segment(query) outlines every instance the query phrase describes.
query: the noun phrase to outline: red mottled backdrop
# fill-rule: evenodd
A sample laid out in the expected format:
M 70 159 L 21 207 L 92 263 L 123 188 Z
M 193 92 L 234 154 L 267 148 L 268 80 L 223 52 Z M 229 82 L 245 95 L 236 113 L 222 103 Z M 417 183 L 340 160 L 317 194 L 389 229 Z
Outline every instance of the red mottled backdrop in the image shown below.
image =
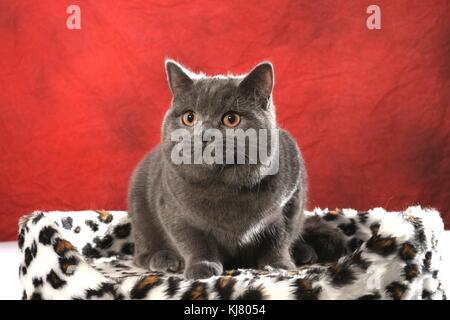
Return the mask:
M 57 1 L 49 0 L 32 1 L 0 0 L 0 240 L 15 239 L 19 215 L 37 209 L 75 210 L 96 208 L 126 209 L 127 184 L 134 165 L 160 140 L 160 125 L 171 98 L 166 82 L 163 61 L 167 56 L 177 59 L 194 70 L 208 73 L 245 72 L 265 58 L 274 62 L 276 81 L 274 96 L 279 123 L 294 135 L 303 151 L 309 173 L 310 188 L 309 207 L 351 207 L 362 209 L 380 206 L 393 210 L 416 204 L 437 207 L 449 224 L 450 174 L 449 115 L 450 73 L 450 4 L 448 0 L 419 1 L 279 1 L 156 1 L 134 0 Z M 382 30 L 368 30 L 366 26 L 366 8 L 371 4 L 379 4 L 382 14 Z M 66 7 L 75 3 L 81 7 L 81 30 L 67 30 Z

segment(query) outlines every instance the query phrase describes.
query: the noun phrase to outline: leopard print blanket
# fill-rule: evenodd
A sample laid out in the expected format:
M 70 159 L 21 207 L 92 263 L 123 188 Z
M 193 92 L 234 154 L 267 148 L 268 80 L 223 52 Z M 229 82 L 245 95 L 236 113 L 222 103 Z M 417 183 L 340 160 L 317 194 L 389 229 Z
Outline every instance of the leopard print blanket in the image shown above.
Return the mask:
M 379 207 L 363 213 L 348 209 L 330 211 L 317 209 L 307 214 L 318 216 L 343 232 L 353 252 L 333 263 L 308 265 L 289 271 L 269 268 L 262 270 L 241 269 L 226 271 L 223 275 L 195 281 L 183 279 L 181 274 L 157 273 L 136 267 L 132 262 L 134 245 L 130 234 L 131 226 L 127 213 L 123 211 L 115 211 L 35 212 L 20 218 L 18 242 L 22 256 L 19 273 L 23 292 L 23 299 L 446 299 L 439 272 L 441 268 L 441 237 L 443 233 L 443 223 L 437 211 L 416 206 L 401 212 L 387 212 Z

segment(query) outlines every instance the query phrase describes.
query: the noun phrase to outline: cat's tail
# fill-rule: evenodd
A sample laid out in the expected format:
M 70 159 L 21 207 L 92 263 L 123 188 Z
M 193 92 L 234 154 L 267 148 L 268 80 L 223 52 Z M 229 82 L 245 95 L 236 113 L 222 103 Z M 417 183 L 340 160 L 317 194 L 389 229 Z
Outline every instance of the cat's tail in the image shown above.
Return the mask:
M 319 262 L 319 263 L 336 261 L 348 252 L 348 248 L 346 244 L 345 237 L 341 230 L 326 223 L 321 218 L 314 216 L 306 217 L 301 233 L 298 238 L 294 243 L 291 248 L 292 255 L 296 265 L 301 265 Z

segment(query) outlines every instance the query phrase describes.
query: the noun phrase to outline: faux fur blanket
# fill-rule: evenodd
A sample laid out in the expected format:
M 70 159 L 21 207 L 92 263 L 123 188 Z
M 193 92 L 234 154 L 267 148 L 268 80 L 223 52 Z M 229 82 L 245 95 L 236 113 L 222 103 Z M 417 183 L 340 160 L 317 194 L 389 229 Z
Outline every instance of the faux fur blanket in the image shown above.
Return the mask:
M 319 216 L 343 232 L 353 252 L 333 263 L 309 265 L 290 271 L 274 269 L 258 270 L 243 269 L 226 271 L 223 275 L 196 281 L 183 279 L 181 274 L 166 274 L 151 272 L 134 266 L 132 262 L 133 244 L 130 231 L 131 227 L 127 213 L 122 211 L 35 212 L 20 219 L 19 241 L 22 257 L 19 273 L 23 291 L 23 299 L 445 299 L 446 295 L 440 281 L 441 257 L 441 238 L 443 234 L 443 223 L 437 210 L 411 207 L 403 212 L 387 212 L 379 207 L 362 213 L 351 209 L 330 211 L 317 209 L 309 214 Z

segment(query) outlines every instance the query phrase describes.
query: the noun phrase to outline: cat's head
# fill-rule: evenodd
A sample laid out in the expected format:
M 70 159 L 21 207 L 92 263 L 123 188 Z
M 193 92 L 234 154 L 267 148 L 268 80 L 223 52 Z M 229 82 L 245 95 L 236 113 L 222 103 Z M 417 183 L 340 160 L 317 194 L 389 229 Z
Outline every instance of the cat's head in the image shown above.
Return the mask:
M 166 60 L 167 77 L 172 96 L 172 103 L 165 116 L 162 129 L 162 145 L 166 160 L 170 162 L 173 169 L 188 179 L 205 182 L 211 178 L 232 185 L 255 185 L 268 169 L 261 162 L 259 149 L 266 148 L 265 152 L 272 157 L 278 157 L 278 142 L 271 134 L 277 130 L 272 94 L 274 83 L 274 72 L 271 62 L 263 62 L 254 67 L 249 73 L 241 76 L 209 76 L 194 73 L 172 60 Z M 265 146 L 259 136 L 266 132 L 267 140 Z M 238 135 L 248 135 L 241 139 L 231 136 L 233 132 Z M 252 130 L 256 133 L 258 141 L 251 140 L 254 136 Z M 257 156 L 256 163 L 254 157 L 256 151 Z M 242 143 L 246 144 L 242 150 Z M 234 157 L 234 162 L 229 161 Z M 234 139 L 234 144 L 230 143 Z

